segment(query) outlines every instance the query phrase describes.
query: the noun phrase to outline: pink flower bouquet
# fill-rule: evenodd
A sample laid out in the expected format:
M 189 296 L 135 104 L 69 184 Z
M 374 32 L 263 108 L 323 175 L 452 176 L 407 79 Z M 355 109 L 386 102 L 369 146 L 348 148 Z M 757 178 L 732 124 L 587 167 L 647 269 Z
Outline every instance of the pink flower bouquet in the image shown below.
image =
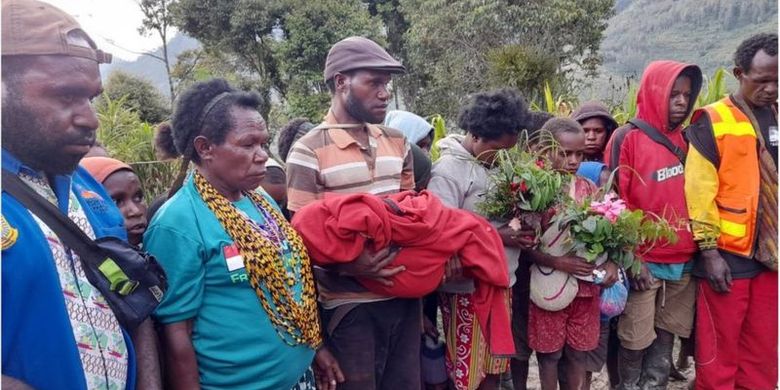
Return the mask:
M 573 252 L 591 262 L 605 256 L 621 267 L 634 274 L 639 273 L 641 262 L 637 256 L 641 247 L 645 252 L 655 245 L 677 242 L 676 230 L 664 219 L 655 217 L 640 210 L 629 210 L 623 201 L 614 193 L 607 193 L 601 200 L 587 199 L 583 202 L 570 201 L 566 203 L 553 219 L 552 223 L 557 223 L 560 230 L 568 229 Z

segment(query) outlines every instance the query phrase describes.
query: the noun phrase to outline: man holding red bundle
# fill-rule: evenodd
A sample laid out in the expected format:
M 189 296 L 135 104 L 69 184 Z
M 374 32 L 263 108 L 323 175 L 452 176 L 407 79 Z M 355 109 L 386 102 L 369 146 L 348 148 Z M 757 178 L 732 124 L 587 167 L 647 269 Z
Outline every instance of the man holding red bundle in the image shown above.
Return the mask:
M 409 144 L 400 131 L 376 125 L 384 121 L 390 97 L 389 86 L 392 74 L 405 72 L 405 68 L 376 43 L 363 37 L 349 37 L 335 44 L 330 50 L 326 59 L 324 78 L 331 93 L 331 106 L 324 122 L 307 133 L 294 144 L 287 159 L 288 189 L 288 209 L 293 213 L 312 202 L 337 195 L 354 193 L 389 194 L 414 188 L 413 162 Z M 365 252 L 354 261 L 336 267 L 314 268 L 322 311 L 325 343 L 337 359 L 346 379 L 338 389 L 419 389 L 421 380 L 419 359 L 420 353 L 421 313 L 419 299 L 403 299 L 390 297 L 368 291 L 351 276 L 371 277 L 383 283 L 391 283 L 386 279 L 404 270 L 403 266 L 389 267 L 394 259 L 389 246 L 376 254 Z
M 505 253 L 495 249 L 503 247 L 501 236 L 486 219 L 464 210 L 445 207 L 437 197 L 426 191 L 416 194 L 412 190 L 382 198 L 366 194 L 347 195 L 310 204 L 297 212 L 292 224 L 304 240 L 314 264 L 325 266 L 334 264 L 350 262 L 367 247 L 382 248 L 391 245 L 402 246 L 393 264 L 407 267 L 405 271 L 391 278 L 393 285 L 388 286 L 370 278 L 358 278 L 359 282 L 371 291 L 379 294 L 397 297 L 422 297 L 437 289 L 444 275 L 446 263 L 454 256 L 459 257 L 465 275 L 475 280 L 474 302 L 475 316 L 484 330 L 492 355 L 510 355 L 514 353 L 509 316 L 505 293 L 509 285 Z M 308 221 L 324 221 L 315 225 Z

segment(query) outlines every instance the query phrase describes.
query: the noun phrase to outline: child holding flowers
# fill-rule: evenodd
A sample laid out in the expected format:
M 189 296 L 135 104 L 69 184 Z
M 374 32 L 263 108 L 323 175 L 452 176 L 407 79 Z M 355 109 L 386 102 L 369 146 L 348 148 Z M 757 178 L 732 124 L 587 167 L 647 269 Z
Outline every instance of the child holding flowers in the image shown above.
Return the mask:
M 600 328 L 599 315 L 599 298 L 600 286 L 589 281 L 577 280 L 577 292 L 572 302 L 560 311 L 548 311 L 531 302 L 529 313 L 528 335 L 530 345 L 537 353 L 542 389 L 556 389 L 558 381 L 558 363 L 562 358 L 566 361 L 564 374 L 571 389 L 581 389 L 586 379 L 585 352 L 595 349 L 598 345 Z M 577 201 L 581 201 L 595 194 L 598 190 L 593 183 L 581 177 L 574 175 L 583 159 L 585 144 L 585 133 L 577 122 L 567 118 L 553 118 L 546 123 L 542 129 L 537 147 L 549 161 L 550 168 L 566 175 L 567 184 L 563 185 L 562 192 Z M 603 284 L 610 285 L 617 280 L 618 267 L 612 261 L 607 261 L 599 266 L 571 253 L 563 256 L 554 256 L 544 253 L 545 247 L 530 251 L 529 256 L 534 263 L 561 271 L 582 278 L 591 277 L 597 268 L 603 276 Z M 602 206 L 611 214 L 618 211 L 611 203 Z
M 561 197 L 553 208 L 555 214 L 542 237 L 542 244 L 538 251 L 530 251 L 532 259 L 537 265 L 537 287 L 545 291 L 545 282 L 564 283 L 561 289 L 550 294 L 533 294 L 529 317 L 529 343 L 538 356 L 542 389 L 553 389 L 557 388 L 558 362 L 563 359 L 568 388 L 581 389 L 587 383 L 586 364 L 589 352 L 598 346 L 600 312 L 613 316 L 621 312 L 625 301 L 625 289 L 621 302 L 614 293 L 602 303 L 599 298 L 600 286 L 611 286 L 617 280 L 619 266 L 636 275 L 642 267 L 639 257 L 659 243 L 673 244 L 677 238 L 675 228 L 668 222 L 650 213 L 628 209 L 625 202 L 609 191 L 611 184 L 606 184 L 606 194 L 596 190 L 595 184 L 579 176 L 568 176 L 568 183 L 561 192 L 567 196 Z M 579 168 L 584 148 L 584 133 L 577 123 L 569 119 L 553 118 L 545 124 L 537 148 L 548 159 L 553 170 L 566 174 L 573 174 Z M 546 272 L 539 266 L 545 266 L 564 273 Z M 572 281 L 568 276 L 573 276 L 580 280 Z

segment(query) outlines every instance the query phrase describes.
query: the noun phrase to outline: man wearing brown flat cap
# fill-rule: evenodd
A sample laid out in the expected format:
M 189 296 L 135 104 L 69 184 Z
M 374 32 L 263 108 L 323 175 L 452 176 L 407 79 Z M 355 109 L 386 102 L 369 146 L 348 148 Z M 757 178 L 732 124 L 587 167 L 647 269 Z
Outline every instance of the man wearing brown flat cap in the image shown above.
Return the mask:
M 376 43 L 363 37 L 351 37 L 338 42 L 329 50 L 323 74 L 332 96 L 330 109 L 323 122 L 297 141 L 287 159 L 288 181 L 288 208 L 292 213 L 315 201 L 337 194 L 357 193 L 388 194 L 414 189 L 413 163 L 409 144 L 400 131 L 378 125 L 383 122 L 391 94 L 388 89 L 392 74 L 405 72 L 405 68 Z M 338 389 L 420 389 L 420 339 L 421 333 L 420 300 L 395 298 L 373 294 L 362 287 L 352 276 L 372 277 L 389 284 L 391 277 L 405 269 L 392 266 L 395 250 L 385 249 L 375 253 L 365 252 L 353 262 L 336 269 L 315 268 L 327 348 L 334 354 L 339 364 L 328 364 L 320 359 L 321 352 L 315 360 L 315 374 L 334 384 L 342 368 L 345 380 Z
M 154 331 L 149 319 L 131 332 L 122 328 L 103 296 L 86 278 L 78 253 L 67 248 L 52 228 L 31 213 L 16 197 L 4 191 L 2 195 L 2 354 L 2 389 L 112 389 L 161 389 Z M 110 62 L 110 55 L 100 51 L 72 17 L 46 3 L 34 0 L 2 0 L 2 175 L 16 175 L 26 185 L 48 200 L 92 238 L 112 237 L 126 239 L 122 216 L 109 195 L 78 163 L 94 143 L 98 120 L 90 101 L 102 92 L 99 64 Z

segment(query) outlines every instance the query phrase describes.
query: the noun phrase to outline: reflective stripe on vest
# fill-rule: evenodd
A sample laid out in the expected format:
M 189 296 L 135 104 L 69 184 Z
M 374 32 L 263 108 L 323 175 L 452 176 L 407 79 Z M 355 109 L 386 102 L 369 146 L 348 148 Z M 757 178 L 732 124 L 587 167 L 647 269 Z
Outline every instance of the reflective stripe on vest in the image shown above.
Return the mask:
M 717 123 L 713 118 L 713 129 L 716 139 L 725 135 L 742 136 L 748 136 L 755 137 L 756 135 L 752 125 L 747 117 L 735 107 L 730 107 L 721 101 L 719 101 L 710 106 L 712 110 L 716 112 L 720 119 Z M 708 110 L 710 113 L 712 119 L 712 111 Z
M 728 234 L 737 237 L 745 237 L 747 230 L 747 224 L 741 224 L 733 222 L 724 219 L 720 219 L 720 229 L 721 233 Z
M 720 235 L 717 242 L 719 249 L 745 257 L 752 257 L 755 245 L 760 173 L 758 169 L 757 134 L 749 118 L 727 97 L 703 108 L 710 119 L 721 164 L 718 170 L 719 189 L 715 201 L 717 203 L 720 216 Z

